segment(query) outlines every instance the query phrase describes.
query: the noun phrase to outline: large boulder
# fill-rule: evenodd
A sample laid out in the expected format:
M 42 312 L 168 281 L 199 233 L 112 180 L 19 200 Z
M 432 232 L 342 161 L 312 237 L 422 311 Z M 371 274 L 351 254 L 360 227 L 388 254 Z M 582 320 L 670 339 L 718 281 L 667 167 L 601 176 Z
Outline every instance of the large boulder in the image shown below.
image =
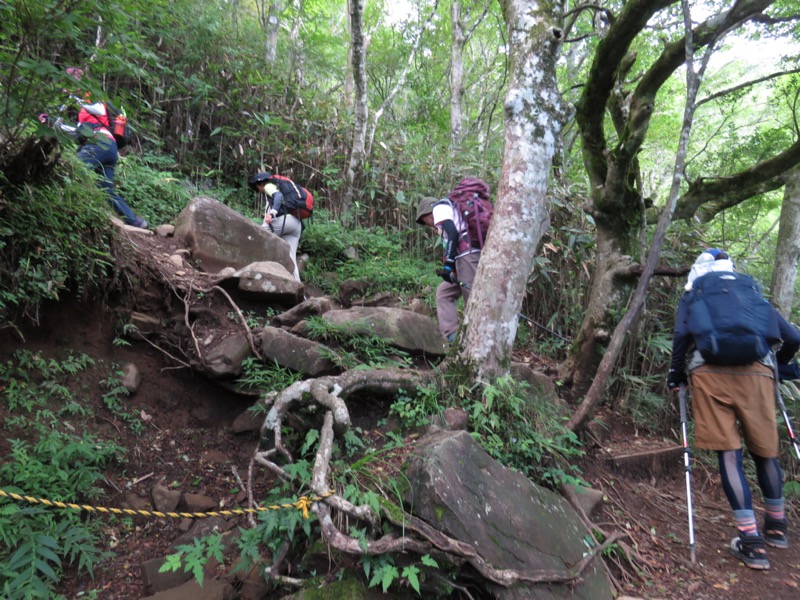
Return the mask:
M 265 302 L 282 304 L 292 306 L 303 301 L 304 286 L 294 278 L 292 274 L 280 264 L 275 262 L 255 262 L 233 273 L 232 278 L 238 278 L 238 288 L 252 298 Z
M 255 262 L 269 261 L 278 263 L 293 273 L 294 267 L 291 257 L 289 244 L 276 235 L 254 223 L 239 213 L 212 198 L 200 196 L 191 200 L 178 217 L 175 226 L 175 236 L 184 240 L 186 247 L 191 251 L 193 260 L 206 272 L 214 273 L 226 267 L 232 267 L 239 269 Z
M 583 540 L 586 534 L 579 517 L 565 499 L 553 492 L 537 486 L 518 472 L 506 468 L 492 458 L 464 431 L 451 432 L 443 431 L 424 437 L 417 445 L 408 462 L 406 473 L 410 486 L 406 501 L 414 513 L 451 537 L 471 545 L 484 561 L 496 569 L 509 569 L 527 573 L 545 571 L 563 574 L 583 558 L 587 548 Z M 611 600 L 613 595 L 606 576 L 602 559 L 598 556 L 582 573 L 580 577 L 568 584 L 520 584 L 507 588 L 492 584 L 490 591 L 493 598 L 552 600 L 563 598 L 590 600 Z
M 344 310 L 331 310 L 321 316 L 333 325 L 346 327 L 348 332 L 358 335 L 374 335 L 385 339 L 390 345 L 413 354 L 422 354 L 434 357 L 446 355 L 448 350 L 446 341 L 439 331 L 436 321 L 426 316 L 405 309 L 385 307 L 356 307 Z
M 268 326 L 263 329 L 261 335 L 261 353 L 265 361 L 271 362 L 276 361 L 280 366 L 315 377 L 334 373 L 340 370 L 326 355 L 328 348 L 323 344 L 297 336 L 285 330 Z

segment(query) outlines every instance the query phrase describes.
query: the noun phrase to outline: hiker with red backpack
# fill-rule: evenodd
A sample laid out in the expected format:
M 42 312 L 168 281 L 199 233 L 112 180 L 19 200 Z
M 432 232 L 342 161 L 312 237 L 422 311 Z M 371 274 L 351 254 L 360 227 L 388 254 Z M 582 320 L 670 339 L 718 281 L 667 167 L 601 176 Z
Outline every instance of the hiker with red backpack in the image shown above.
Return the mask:
M 441 234 L 443 246 L 443 265 L 436 273 L 444 280 L 437 288 L 436 295 L 437 317 L 441 333 L 450 342 L 454 341 L 459 326 L 456 302 L 461 297 L 467 302 L 487 234 L 493 210 L 489 197 L 491 188 L 482 180 L 477 178 L 464 178 L 445 199 L 425 197 L 418 204 L 416 218 L 417 223 L 435 228 Z
M 695 445 L 700 448 L 716 451 L 723 489 L 733 511 L 737 532 L 730 545 L 730 552 L 751 569 L 770 569 L 766 547 L 788 548 L 788 528 L 783 493 L 783 474 L 778 460 L 779 446 L 775 411 L 778 394 L 776 375 L 779 365 L 789 363 L 800 347 L 800 332 L 780 315 L 763 296 L 759 285 L 749 276 L 737 273 L 727 253 L 714 247 L 701 253 L 691 269 L 675 322 L 671 366 L 667 380 L 668 388 L 679 392 L 690 382 L 695 428 Z M 752 493 L 743 473 L 742 436 L 754 461 L 759 486 L 763 494 L 766 515 L 760 530 L 753 508 Z M 779 349 L 773 354 L 772 346 L 781 343 Z
M 248 183 L 250 188 L 258 193 L 260 201 L 259 207 L 263 206 L 263 217 L 262 226 L 268 229 L 289 243 L 291 257 L 295 266 L 293 274 L 296 280 L 300 281 L 296 255 L 303 228 L 303 220 L 311 216 L 314 205 L 313 195 L 306 189 L 286 177 L 268 172 L 259 172 L 252 176 Z
M 90 102 L 90 94 L 86 93 L 81 99 L 77 91 L 64 90 L 78 105 L 79 109 L 76 126 L 65 125 L 61 116 L 51 123 L 58 129 L 77 140 L 79 144 L 78 157 L 87 167 L 100 175 L 98 184 L 108 195 L 111 206 L 122 218 L 127 225 L 147 229 L 149 222 L 134 213 L 122 197 L 116 193 L 114 179 L 116 166 L 119 159 L 119 147 L 128 137 L 130 130 L 125 127 L 124 114 L 117 125 L 112 104 L 104 102 Z M 80 81 L 83 75 L 83 69 L 71 67 L 66 71 L 75 81 Z M 50 123 L 50 116 L 44 113 L 39 115 L 39 122 Z M 62 105 L 61 110 L 65 109 L 67 105 Z M 120 124 L 124 130 L 119 130 Z

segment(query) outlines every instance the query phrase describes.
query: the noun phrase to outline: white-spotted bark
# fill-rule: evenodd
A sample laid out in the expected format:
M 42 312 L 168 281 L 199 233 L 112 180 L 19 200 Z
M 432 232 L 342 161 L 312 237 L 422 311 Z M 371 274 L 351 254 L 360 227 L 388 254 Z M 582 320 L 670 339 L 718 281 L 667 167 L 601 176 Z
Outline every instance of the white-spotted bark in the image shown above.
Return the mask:
M 557 18 L 563 11 L 559 3 L 543 4 L 528 0 L 502 0 L 501 5 L 509 33 L 510 80 L 505 102 L 504 156 L 493 219 L 465 314 L 465 331 L 461 359 L 473 367 L 478 378 L 492 378 L 507 371 L 518 324 L 518 316 L 537 247 L 549 224 L 546 195 L 551 164 L 564 118 L 564 112 L 555 77 L 556 58 L 562 41 L 562 34 Z
M 354 122 L 350 157 L 346 173 L 345 190 L 342 211 L 346 216 L 349 212 L 353 201 L 355 182 L 363 167 L 365 152 L 368 118 L 366 61 L 366 48 L 363 24 L 363 0 L 350 0 L 350 14 L 352 66 L 354 89 Z

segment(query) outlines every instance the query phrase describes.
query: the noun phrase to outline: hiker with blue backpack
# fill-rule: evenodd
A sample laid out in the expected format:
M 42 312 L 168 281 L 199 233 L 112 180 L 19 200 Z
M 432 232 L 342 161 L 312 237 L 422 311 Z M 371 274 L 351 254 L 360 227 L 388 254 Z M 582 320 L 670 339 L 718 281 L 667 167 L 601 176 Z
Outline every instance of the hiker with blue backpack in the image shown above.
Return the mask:
M 78 105 L 79 109 L 76 126 L 66 125 L 60 117 L 51 122 L 54 126 L 77 141 L 79 145 L 78 158 L 90 169 L 101 176 L 97 185 L 107 193 L 111 206 L 122 218 L 127 225 L 147 229 L 148 222 L 136 214 L 115 190 L 115 169 L 119 159 L 119 147 L 129 139 L 130 132 L 123 114 L 121 117 L 109 102 L 91 102 L 88 92 L 81 98 L 78 93 L 65 90 Z M 71 67 L 66 72 L 76 81 L 80 81 L 83 75 L 82 69 Z M 39 115 L 39 121 L 43 123 L 51 123 L 50 116 L 44 113 Z M 61 110 L 65 109 L 67 105 L 62 105 Z
M 674 332 L 671 366 L 667 380 L 668 388 L 677 392 L 690 383 L 695 427 L 695 443 L 698 448 L 716 451 L 723 489 L 733 511 L 737 532 L 730 544 L 730 552 L 751 569 L 769 569 L 766 546 L 785 548 L 789 546 L 788 528 L 783 495 L 783 474 L 778 459 L 779 449 L 776 416 L 777 374 L 779 365 L 789 364 L 800 347 L 800 332 L 780 315 L 764 297 L 757 282 L 749 276 L 737 272 L 728 254 L 721 249 L 709 249 L 700 254 L 692 267 L 678 308 Z M 752 495 L 743 470 L 742 436 L 755 464 L 758 483 L 764 498 L 765 517 L 760 530 L 753 508 Z M 780 343 L 776 353 L 772 349 Z
M 476 178 L 464 178 L 445 199 L 423 197 L 417 206 L 416 222 L 436 229 L 442 238 L 443 250 L 443 266 L 436 272 L 443 280 L 436 289 L 437 316 L 440 332 L 450 342 L 454 341 L 459 325 L 456 301 L 463 296 L 465 304 L 468 299 L 486 237 L 493 210 L 490 200 L 490 188 L 483 180 Z

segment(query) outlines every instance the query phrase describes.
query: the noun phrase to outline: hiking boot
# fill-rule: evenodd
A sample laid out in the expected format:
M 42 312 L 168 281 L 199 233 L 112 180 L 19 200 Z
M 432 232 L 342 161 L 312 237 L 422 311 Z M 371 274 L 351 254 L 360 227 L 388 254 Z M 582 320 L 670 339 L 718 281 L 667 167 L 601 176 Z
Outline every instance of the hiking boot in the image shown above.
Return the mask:
M 766 570 L 771 567 L 767 558 L 765 542 L 761 536 L 748 536 L 740 532 L 739 535 L 731 540 L 730 549 L 731 553 L 748 567 L 752 569 L 761 570 Z
M 789 548 L 788 531 L 788 523 L 787 519 L 777 520 L 766 517 L 764 523 L 764 537 L 767 545 L 777 548 Z

